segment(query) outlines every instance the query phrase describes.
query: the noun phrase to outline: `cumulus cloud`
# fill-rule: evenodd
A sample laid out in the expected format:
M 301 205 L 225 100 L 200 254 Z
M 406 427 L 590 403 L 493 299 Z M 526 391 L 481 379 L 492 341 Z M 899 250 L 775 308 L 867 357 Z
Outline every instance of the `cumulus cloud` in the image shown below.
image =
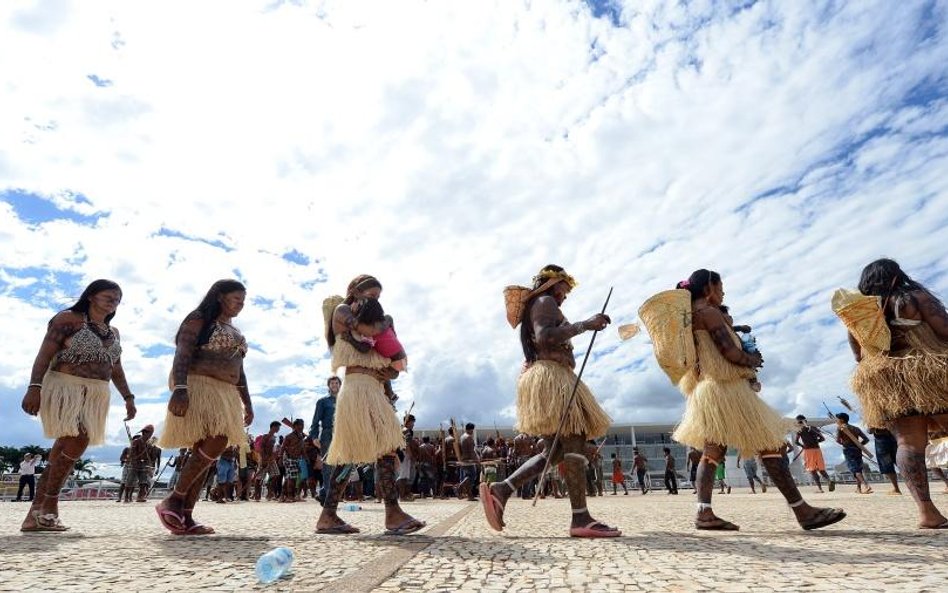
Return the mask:
M 0 26 L 0 297 L 4 311 L 0 413 L 10 420 L 5 441 L 40 442 L 41 430 L 16 409 L 47 319 L 95 277 L 116 278 L 126 294 L 115 322 L 124 335 L 126 372 L 142 406 L 140 423 L 162 421 L 173 333 L 215 279 L 235 276 L 247 282 L 251 301 L 238 321 L 253 346 L 245 364 L 258 411 L 254 431 L 283 414 L 308 418 L 330 372 L 319 303 L 362 271 L 376 274 L 385 286 L 384 301 L 410 354 L 411 369 L 396 385 L 402 409 L 414 402 L 420 425 L 431 426 L 450 418 L 510 424 L 520 354 L 517 334 L 505 324 L 500 289 L 527 281 L 546 262 L 564 264 L 582 282 L 563 309 L 574 320 L 597 312 L 610 285 L 616 290 L 609 312 L 617 322 L 633 322 L 640 302 L 702 266 L 721 271 L 735 319 L 754 326 L 766 360 L 763 397 L 782 412 L 816 414 L 821 400 L 845 393 L 852 360 L 828 303 L 833 288 L 854 285 L 861 267 L 878 256 L 893 256 L 937 293 L 948 294 L 943 230 L 948 220 L 948 96 L 942 65 L 948 61 L 944 6 L 936 3 L 744 3 L 590 2 L 550 0 L 495 4 L 292 2 L 119 5 L 4 6 Z M 645 335 L 623 344 L 611 329 L 599 338 L 586 378 L 617 422 L 676 422 L 684 403 L 654 364 Z M 124 432 L 117 402 L 109 418 L 110 444 L 120 446 Z

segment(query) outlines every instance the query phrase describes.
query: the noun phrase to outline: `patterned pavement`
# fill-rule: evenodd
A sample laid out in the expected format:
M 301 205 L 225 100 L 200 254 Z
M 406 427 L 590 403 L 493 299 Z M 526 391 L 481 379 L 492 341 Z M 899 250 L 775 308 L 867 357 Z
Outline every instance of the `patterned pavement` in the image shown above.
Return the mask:
M 309 591 L 815 591 L 948 591 L 948 531 L 915 530 L 914 504 L 908 496 L 886 496 L 882 484 L 874 495 L 862 496 L 849 492 L 807 494 L 812 504 L 844 507 L 850 516 L 840 524 L 815 532 L 800 531 L 778 493 L 751 495 L 746 491 L 714 497 L 716 513 L 741 525 L 738 533 L 696 532 L 693 528 L 694 498 L 688 491 L 673 497 L 661 492 L 589 499 L 589 507 L 596 518 L 623 528 L 623 537 L 611 540 L 578 540 L 567 537 L 568 505 L 565 500 L 543 500 L 534 508 L 526 501 L 512 500 L 505 515 L 508 527 L 501 535 L 488 529 L 478 502 L 430 501 L 407 503 L 406 509 L 429 524 L 415 537 L 382 536 L 382 508 L 367 502 L 362 511 L 341 513 L 364 531 L 356 537 L 314 535 L 313 528 L 319 509 L 317 503 L 200 503 L 196 517 L 217 529 L 217 535 L 195 539 L 171 536 L 160 528 L 151 504 L 118 504 L 111 502 L 62 502 L 61 518 L 72 530 L 63 534 L 21 534 L 18 529 L 27 504 L 0 502 L 0 591 L 221 591 L 258 590 Z M 278 584 L 257 585 L 253 566 L 259 555 L 280 544 L 292 548 L 296 556 L 292 572 Z M 948 512 L 948 496 L 937 489 L 936 504 Z

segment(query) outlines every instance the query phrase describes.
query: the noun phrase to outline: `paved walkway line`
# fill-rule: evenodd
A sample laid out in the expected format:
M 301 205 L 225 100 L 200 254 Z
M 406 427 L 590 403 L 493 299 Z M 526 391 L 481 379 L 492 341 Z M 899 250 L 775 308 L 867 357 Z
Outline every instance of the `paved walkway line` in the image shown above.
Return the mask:
M 480 509 L 480 504 L 472 504 L 445 519 L 429 530 L 416 536 L 404 536 L 404 542 L 368 566 L 362 569 L 338 579 L 329 582 L 320 590 L 325 591 L 347 591 L 365 593 L 372 591 L 386 580 L 396 573 L 401 567 L 413 558 L 421 551 L 433 544 L 432 538 L 440 537 L 474 510 Z

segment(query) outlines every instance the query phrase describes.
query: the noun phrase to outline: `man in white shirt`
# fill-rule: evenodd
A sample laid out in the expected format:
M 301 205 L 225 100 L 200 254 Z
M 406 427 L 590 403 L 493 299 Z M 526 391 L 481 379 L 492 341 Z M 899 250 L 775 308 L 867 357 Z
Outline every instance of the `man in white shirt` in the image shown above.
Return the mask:
M 17 496 L 15 500 L 22 501 L 22 494 L 25 486 L 27 486 L 29 491 L 29 496 L 27 501 L 32 501 L 35 493 L 35 468 L 42 460 L 42 456 L 38 454 L 36 455 L 27 453 L 20 465 L 19 472 L 20 476 Z

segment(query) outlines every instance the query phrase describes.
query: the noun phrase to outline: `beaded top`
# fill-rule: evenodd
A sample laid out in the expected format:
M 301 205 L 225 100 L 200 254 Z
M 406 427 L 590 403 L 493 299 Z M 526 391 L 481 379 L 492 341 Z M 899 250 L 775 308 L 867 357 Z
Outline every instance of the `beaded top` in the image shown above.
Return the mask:
M 110 328 L 105 336 L 101 336 L 91 328 L 87 320 L 80 329 L 72 335 L 68 346 L 58 353 L 57 357 L 60 362 L 76 365 L 95 363 L 104 363 L 115 364 L 119 359 L 122 351 L 119 338 Z
M 230 353 L 234 358 L 238 355 L 244 357 L 248 350 L 248 345 L 246 339 L 237 328 L 229 324 L 216 321 L 213 328 L 207 343 L 202 345 L 201 348 L 206 351 L 222 353 Z

